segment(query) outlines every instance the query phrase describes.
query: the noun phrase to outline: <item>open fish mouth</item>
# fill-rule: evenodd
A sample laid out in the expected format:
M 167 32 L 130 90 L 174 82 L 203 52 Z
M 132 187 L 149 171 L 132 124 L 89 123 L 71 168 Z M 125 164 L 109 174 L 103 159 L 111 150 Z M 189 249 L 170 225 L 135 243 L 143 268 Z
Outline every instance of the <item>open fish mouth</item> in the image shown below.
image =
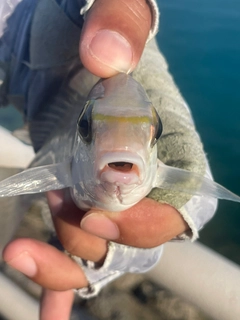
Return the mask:
M 108 163 L 108 166 L 114 170 L 122 172 L 130 172 L 132 169 L 134 165 L 133 163 L 127 162 L 120 161 L 116 162 Z
M 100 184 L 105 185 L 120 186 L 124 187 L 140 184 L 143 179 L 144 173 L 144 163 L 142 159 L 139 155 L 133 154 L 129 152 L 114 152 L 112 153 L 107 153 L 102 156 L 97 164 L 97 169 L 98 173 L 97 174 Z

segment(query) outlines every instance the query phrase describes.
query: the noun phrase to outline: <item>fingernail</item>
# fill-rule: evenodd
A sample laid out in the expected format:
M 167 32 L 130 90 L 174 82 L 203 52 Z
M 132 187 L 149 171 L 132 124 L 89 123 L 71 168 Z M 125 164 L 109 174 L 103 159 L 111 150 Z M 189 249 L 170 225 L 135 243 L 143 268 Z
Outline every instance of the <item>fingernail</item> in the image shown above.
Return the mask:
M 116 32 L 109 30 L 101 30 L 96 33 L 89 46 L 89 50 L 91 55 L 97 60 L 101 63 L 111 68 L 120 72 L 128 73 L 130 71 L 132 63 L 133 55 L 131 46 L 127 40 L 123 36 Z
M 34 260 L 29 254 L 28 252 L 23 252 L 15 258 L 9 261 L 6 261 L 8 265 L 19 271 L 27 276 L 31 278 L 35 276 L 37 272 L 37 266 Z
M 84 218 L 81 222 L 81 228 L 85 231 L 105 239 L 112 240 L 119 238 L 120 235 L 119 230 L 116 224 L 114 223 L 109 219 L 103 215 L 101 214 L 91 213 L 91 214 Z

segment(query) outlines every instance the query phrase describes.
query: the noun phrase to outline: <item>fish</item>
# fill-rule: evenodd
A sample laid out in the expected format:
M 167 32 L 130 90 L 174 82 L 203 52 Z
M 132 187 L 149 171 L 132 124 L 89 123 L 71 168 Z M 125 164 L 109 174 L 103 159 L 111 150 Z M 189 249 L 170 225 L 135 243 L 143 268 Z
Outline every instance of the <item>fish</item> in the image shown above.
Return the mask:
M 35 158 L 29 168 L 0 182 L 0 197 L 9 197 L 27 194 L 39 193 L 66 188 L 70 188 L 72 199 L 79 208 L 86 210 L 93 208 L 110 211 L 123 211 L 133 206 L 150 193 L 153 188 L 160 188 L 182 192 L 192 195 L 206 196 L 240 202 L 240 197 L 213 181 L 199 174 L 183 169 L 165 165 L 157 156 L 157 143 L 161 136 L 163 129 L 161 118 L 149 99 L 143 87 L 131 75 L 119 74 L 109 78 L 99 80 L 92 88 L 86 99 L 80 94 L 79 75 L 68 83 L 67 88 L 54 103 L 62 110 L 58 122 L 53 119 L 53 131 L 48 139 L 40 138 L 44 142 L 36 154 Z
M 18 139 L 13 136 L 11 132 L 0 126 L 0 143 L 1 147 L 0 156 L 0 181 L 20 172 L 29 165 L 31 161 L 34 157 L 34 153 L 31 147 L 26 145 L 22 143 Z M 20 223 L 22 218 L 26 212 L 29 207 L 29 203 L 22 201 L 22 197 L 26 196 L 16 196 L 18 197 L 4 198 L 0 198 L 0 224 L 1 228 L 0 237 L 0 264 L 2 261 L 2 253 L 6 244 L 13 238 Z

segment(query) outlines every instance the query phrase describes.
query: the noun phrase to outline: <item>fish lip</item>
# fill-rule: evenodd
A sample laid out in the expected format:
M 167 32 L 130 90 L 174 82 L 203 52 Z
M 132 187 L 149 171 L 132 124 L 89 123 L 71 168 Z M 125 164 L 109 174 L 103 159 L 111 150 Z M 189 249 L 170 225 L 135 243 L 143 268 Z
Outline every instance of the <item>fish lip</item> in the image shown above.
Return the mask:
M 97 169 L 97 174 L 98 178 L 99 178 L 104 169 L 109 163 L 118 162 L 127 162 L 131 163 L 136 166 L 137 166 L 138 170 L 138 172 L 139 180 L 142 181 L 145 172 L 144 167 L 144 161 L 140 155 L 133 151 L 133 152 L 122 150 L 124 151 L 119 150 L 121 151 L 106 152 L 102 152 L 100 156 L 100 160 L 96 162 L 97 166 L 96 171 Z

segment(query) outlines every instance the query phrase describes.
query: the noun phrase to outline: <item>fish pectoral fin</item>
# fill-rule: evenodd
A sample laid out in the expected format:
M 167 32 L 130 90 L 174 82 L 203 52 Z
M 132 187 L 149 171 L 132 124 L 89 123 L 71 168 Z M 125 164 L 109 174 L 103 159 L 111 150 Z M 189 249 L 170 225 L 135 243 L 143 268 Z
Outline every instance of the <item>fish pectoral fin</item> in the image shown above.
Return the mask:
M 211 197 L 221 199 L 237 202 L 240 202 L 240 197 L 230 191 L 219 184 L 199 174 L 186 170 L 174 167 L 172 167 L 162 164 L 159 160 L 158 165 L 157 177 L 153 187 L 172 190 L 189 194 L 194 195 Z
M 43 192 L 54 190 L 61 189 L 72 186 L 71 167 L 70 162 L 66 163 L 61 163 L 31 168 L 23 171 L 8 178 L 4 180 L 0 181 L 0 197 L 6 197 Z

